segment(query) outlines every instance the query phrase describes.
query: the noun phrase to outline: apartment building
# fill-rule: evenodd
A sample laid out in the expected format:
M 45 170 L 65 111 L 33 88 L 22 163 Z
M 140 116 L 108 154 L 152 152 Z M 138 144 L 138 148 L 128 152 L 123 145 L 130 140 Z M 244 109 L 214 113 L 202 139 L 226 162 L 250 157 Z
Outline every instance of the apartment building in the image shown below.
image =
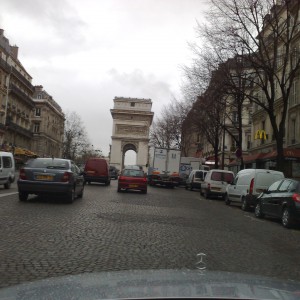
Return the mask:
M 40 85 L 34 87 L 33 101 L 35 106 L 32 118 L 33 139 L 32 150 L 39 156 L 47 156 L 62 157 L 62 147 L 64 135 L 64 125 L 65 117 L 60 106 L 57 103 L 43 88 L 44 87 Z
M 2 150 L 11 150 L 17 146 L 28 149 L 31 149 L 32 135 L 30 117 L 34 108 L 34 103 L 32 99 L 34 88 L 31 82 L 32 78 L 18 59 L 18 46 L 11 46 L 8 39 L 4 36 L 4 32 L 1 28 L 0 33 L 0 59 L 1 63 L 0 67 L 1 71 L 1 85 L 0 112 L 1 116 L 0 121 L 0 131 Z
M 34 156 L 55 156 L 57 157 L 62 155 L 62 149 L 64 125 L 64 115 L 61 108 L 47 92 L 43 90 L 42 86 L 33 87 L 32 82 L 32 78 L 21 63 L 18 57 L 18 47 L 10 45 L 9 41 L 4 35 L 4 30 L 0 28 L 0 143 L 2 151 L 11 151 L 17 156 L 26 158 Z
M 276 76 L 280 79 L 275 81 L 275 98 L 273 111 L 275 113 L 277 126 L 279 123 L 284 109 L 284 101 L 286 101 L 287 107 L 286 119 L 284 126 L 284 137 L 283 142 L 285 175 L 288 177 L 300 178 L 300 68 L 299 64 L 300 52 L 300 30 L 299 3 L 296 1 L 290 1 L 290 9 L 287 13 L 286 6 L 278 4 L 274 6 L 267 18 L 274 18 L 274 12 L 279 21 L 279 30 L 281 30 L 283 37 L 278 44 L 276 49 L 273 42 L 274 34 L 270 26 L 266 26 L 260 38 L 263 40 L 266 49 L 270 52 L 269 56 L 272 57 L 272 53 L 277 53 L 276 62 Z M 254 103 L 253 107 L 252 122 L 251 155 L 245 159 L 248 167 L 267 168 L 276 169 L 276 158 L 277 154 L 275 137 L 269 116 L 264 109 Z M 292 73 L 294 68 L 296 76 L 292 82 L 291 90 L 288 100 L 284 99 L 280 87 L 280 80 L 283 80 L 287 86 L 290 82 L 286 80 Z M 254 87 L 253 93 L 256 93 L 263 103 L 268 103 L 265 94 L 259 89 Z M 289 45 L 286 41 L 290 39 Z

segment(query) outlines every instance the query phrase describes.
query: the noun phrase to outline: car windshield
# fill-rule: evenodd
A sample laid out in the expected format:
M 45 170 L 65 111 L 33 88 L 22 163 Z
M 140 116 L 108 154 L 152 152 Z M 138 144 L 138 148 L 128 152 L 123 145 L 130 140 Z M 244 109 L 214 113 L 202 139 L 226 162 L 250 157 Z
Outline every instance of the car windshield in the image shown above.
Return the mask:
M 264 285 L 266 278 L 300 282 L 300 0 L 0 0 L 0 289 L 21 283 L 57 279 L 54 288 L 44 287 L 39 290 L 38 298 L 57 299 L 55 290 L 61 288 L 68 294 L 74 288 L 78 294 L 69 299 L 84 298 L 89 286 L 80 275 L 106 273 L 126 273 L 116 286 L 108 280 L 102 282 L 98 297 L 110 297 L 101 288 L 111 289 L 118 299 L 127 299 L 128 294 L 118 294 L 126 284 L 133 293 L 146 285 L 144 292 L 151 291 L 153 295 L 145 299 L 180 298 L 180 295 L 167 295 L 168 291 L 184 292 L 189 281 L 196 292 L 202 291 L 209 298 L 209 292 L 233 294 L 237 297 L 256 290 L 248 276 L 255 276 Z M 163 276 L 167 283 L 162 289 L 153 270 L 183 272 L 183 282 L 168 273 Z M 284 285 L 268 294 L 260 287 L 260 298 L 286 298 L 281 295 Z M 76 285 L 59 283 L 61 276 L 79 276 Z M 145 279 L 134 273 L 143 269 L 155 283 L 147 287 Z M 26 293 L 17 295 L 19 299 L 34 298 L 30 284 Z M 214 285 L 229 274 L 233 276 L 223 287 Z M 242 280 L 245 274 L 251 285 L 238 285 L 234 278 Z M 194 271 L 200 276 L 192 281 L 189 271 Z M 292 295 L 300 298 L 300 286 Z M 206 279 L 210 284 L 195 287 Z M 137 292 L 134 299 L 144 298 Z
M 51 159 L 36 159 L 32 160 L 27 163 L 27 167 L 36 168 L 56 169 L 69 169 L 69 165 L 68 161 L 60 159 L 53 159 L 49 158 Z
M 143 171 L 137 170 L 127 169 L 123 171 L 123 176 L 134 177 L 144 177 L 144 175 Z

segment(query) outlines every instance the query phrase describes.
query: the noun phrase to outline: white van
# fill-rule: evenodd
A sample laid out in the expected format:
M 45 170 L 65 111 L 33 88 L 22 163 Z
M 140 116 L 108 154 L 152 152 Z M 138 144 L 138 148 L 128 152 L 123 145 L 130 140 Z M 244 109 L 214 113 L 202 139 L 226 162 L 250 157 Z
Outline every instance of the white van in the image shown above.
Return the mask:
M 12 181 L 13 183 L 15 179 L 15 163 L 14 158 L 12 153 L 8 152 L 0 152 L 0 185 L 2 185 L 3 184 L 6 189 L 9 189 L 11 185 Z
M 242 204 L 242 210 L 249 210 L 250 206 L 255 206 L 257 197 L 263 190 L 268 188 L 271 184 L 280 179 L 284 178 L 284 174 L 281 172 L 272 170 L 264 169 L 245 169 L 238 172 L 234 180 L 231 184 L 227 186 L 226 191 L 225 202 L 228 206 L 232 202 L 237 202 Z
M 201 189 L 201 185 L 204 181 L 205 177 L 207 173 L 207 171 L 205 170 L 192 170 L 187 180 L 186 181 L 186 187 L 184 188 L 192 190 L 195 188 L 197 189 Z
M 211 169 L 213 170 L 208 171 L 205 178 L 204 182 L 201 184 L 201 188 L 200 192 L 205 198 L 209 198 L 211 196 L 220 196 L 224 198 L 224 197 L 226 193 L 226 186 L 233 181 L 234 177 L 234 173 L 231 171 L 215 169 Z

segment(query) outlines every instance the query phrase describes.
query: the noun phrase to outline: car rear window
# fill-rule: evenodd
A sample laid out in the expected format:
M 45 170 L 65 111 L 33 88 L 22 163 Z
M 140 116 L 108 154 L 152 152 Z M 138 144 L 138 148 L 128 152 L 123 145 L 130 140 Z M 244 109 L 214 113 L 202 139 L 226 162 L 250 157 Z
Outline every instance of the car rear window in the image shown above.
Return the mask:
M 203 176 L 203 172 L 199 171 L 197 172 L 195 172 L 195 178 L 201 178 L 202 180 Z
M 134 177 L 144 177 L 144 172 L 139 170 L 135 170 L 127 169 L 123 171 L 123 176 Z
M 59 169 L 69 169 L 69 163 L 67 160 L 59 159 L 46 159 L 40 158 L 42 159 L 36 159 L 30 160 L 27 164 L 28 167 L 37 168 Z
M 233 174 L 231 173 L 218 172 L 216 171 L 217 172 L 212 172 L 211 179 L 211 180 L 218 181 L 232 182 L 233 180 Z

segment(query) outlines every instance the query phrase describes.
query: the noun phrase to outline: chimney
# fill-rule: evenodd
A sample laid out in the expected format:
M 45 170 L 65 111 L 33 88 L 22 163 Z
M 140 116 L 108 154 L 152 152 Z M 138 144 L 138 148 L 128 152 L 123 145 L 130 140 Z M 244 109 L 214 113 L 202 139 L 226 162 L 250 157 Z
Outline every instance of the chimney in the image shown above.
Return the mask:
M 0 28 L 0 36 L 3 36 L 4 34 L 4 30 Z
M 11 55 L 14 59 L 18 59 L 18 50 L 19 48 L 15 45 L 10 47 L 11 49 Z
M 35 91 L 38 92 L 44 91 L 43 90 L 43 86 L 41 85 L 36 85 L 35 87 Z

